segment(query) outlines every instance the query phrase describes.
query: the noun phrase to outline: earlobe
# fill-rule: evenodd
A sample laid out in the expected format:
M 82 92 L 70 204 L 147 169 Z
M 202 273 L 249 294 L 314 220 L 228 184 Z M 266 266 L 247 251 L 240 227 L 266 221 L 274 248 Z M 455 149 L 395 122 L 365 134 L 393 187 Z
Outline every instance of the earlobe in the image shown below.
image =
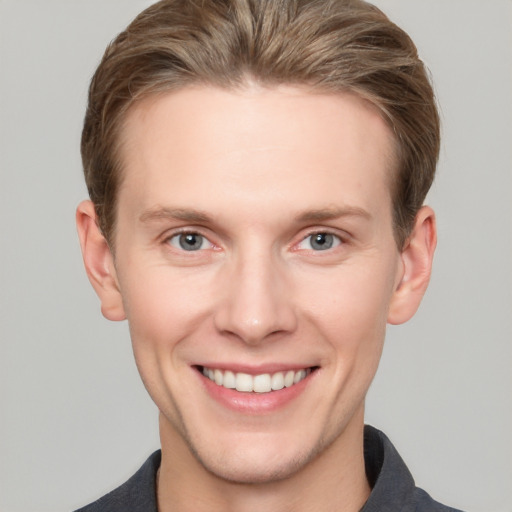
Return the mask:
M 401 254 L 402 266 L 402 271 L 391 301 L 388 316 L 388 324 L 400 324 L 406 322 L 414 315 L 418 308 L 429 283 L 434 253 L 437 241 L 435 215 L 431 207 L 425 206 L 418 211 L 413 229 Z
M 76 223 L 85 267 L 88 277 L 100 300 L 102 314 L 109 320 L 118 321 L 126 319 L 118 283 L 112 254 L 109 246 L 98 226 L 95 209 L 92 201 L 86 200 L 79 204 L 76 211 Z

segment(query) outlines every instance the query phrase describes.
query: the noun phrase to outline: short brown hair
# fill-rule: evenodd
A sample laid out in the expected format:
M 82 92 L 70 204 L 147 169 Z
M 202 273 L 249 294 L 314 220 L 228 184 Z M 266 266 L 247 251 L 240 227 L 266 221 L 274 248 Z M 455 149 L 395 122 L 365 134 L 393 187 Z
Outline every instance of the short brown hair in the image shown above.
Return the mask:
M 122 178 L 118 140 L 126 113 L 135 102 L 157 93 L 179 89 L 191 84 L 205 84 L 231 89 L 243 86 L 250 79 L 269 86 L 280 84 L 305 85 L 321 92 L 352 92 L 369 101 L 378 109 L 393 131 L 396 140 L 397 168 L 392 187 L 394 229 L 397 246 L 403 246 L 433 180 L 440 147 L 439 119 L 432 87 L 425 68 L 410 37 L 374 6 L 361 0 L 162 0 L 144 11 L 109 45 L 91 82 L 81 144 L 84 173 L 90 197 L 96 206 L 100 229 L 111 244 L 115 229 L 117 192 Z

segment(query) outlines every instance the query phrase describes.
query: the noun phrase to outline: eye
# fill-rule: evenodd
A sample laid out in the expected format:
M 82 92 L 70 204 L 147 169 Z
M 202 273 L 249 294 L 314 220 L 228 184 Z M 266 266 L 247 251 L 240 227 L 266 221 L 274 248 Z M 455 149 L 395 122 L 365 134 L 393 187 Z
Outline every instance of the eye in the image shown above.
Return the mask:
M 342 243 L 341 239 L 337 236 L 333 234 L 324 232 L 320 232 L 318 233 L 314 233 L 306 237 L 302 241 L 299 245 L 299 249 L 311 250 L 316 251 L 323 251 L 331 249 L 338 246 Z
M 191 233 L 180 233 L 169 238 L 168 241 L 170 245 L 178 249 L 181 249 L 187 251 L 197 251 L 207 249 L 212 247 L 212 245 L 207 238 L 197 233 Z

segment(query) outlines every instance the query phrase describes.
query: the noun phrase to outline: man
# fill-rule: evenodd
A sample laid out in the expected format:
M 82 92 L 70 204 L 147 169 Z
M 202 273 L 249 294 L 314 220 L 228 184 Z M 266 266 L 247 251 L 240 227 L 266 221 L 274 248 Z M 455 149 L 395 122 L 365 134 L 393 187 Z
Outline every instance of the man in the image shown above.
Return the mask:
M 412 41 L 376 8 L 362 1 L 234 0 L 211 1 L 164 0 L 145 10 L 108 48 L 92 81 L 82 140 L 84 170 L 91 200 L 78 205 L 77 222 L 87 274 L 99 297 L 104 316 L 111 320 L 128 320 L 136 362 L 146 388 L 159 409 L 161 447 L 128 483 L 82 510 L 184 511 L 251 510 L 294 511 L 449 510 L 415 487 L 408 470 L 385 435 L 364 424 L 364 400 L 380 359 L 387 323 L 400 324 L 413 317 L 428 284 L 436 239 L 435 216 L 423 201 L 433 179 L 439 148 L 439 121 L 432 89 Z

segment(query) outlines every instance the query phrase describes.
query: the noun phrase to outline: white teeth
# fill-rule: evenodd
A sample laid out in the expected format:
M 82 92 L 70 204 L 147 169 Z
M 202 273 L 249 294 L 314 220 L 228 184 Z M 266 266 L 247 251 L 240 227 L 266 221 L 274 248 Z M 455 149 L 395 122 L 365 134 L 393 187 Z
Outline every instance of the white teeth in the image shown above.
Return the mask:
M 214 379 L 217 385 L 223 385 L 223 372 L 218 369 L 217 368 L 214 372 Z
M 304 370 L 300 370 L 300 371 L 295 373 L 294 380 L 294 384 L 296 384 L 302 380 L 306 377 L 306 371 Z
M 243 373 L 237 373 L 236 376 L 236 386 L 235 386 L 237 391 L 248 392 L 252 392 L 253 390 L 253 379 L 251 375 Z
M 274 390 L 279 390 L 283 388 L 284 388 L 285 384 L 284 383 L 284 375 L 282 372 L 278 372 L 272 376 L 271 383 L 271 389 Z
M 272 391 L 271 384 L 271 378 L 270 374 L 262 374 L 253 377 L 253 391 L 259 393 L 263 393 Z
M 294 380 L 295 372 L 291 371 L 288 371 L 285 376 L 284 381 L 285 388 L 286 387 L 290 387 L 294 384 Z
M 233 372 L 229 371 L 225 371 L 224 374 L 223 385 L 225 388 L 234 389 L 236 388 L 236 378 Z
M 274 374 L 266 374 L 252 375 L 244 373 L 235 373 L 229 370 L 225 371 L 219 369 L 215 369 L 203 367 L 202 371 L 203 375 L 219 385 L 229 389 L 235 389 L 240 392 L 249 392 L 264 393 L 281 390 L 285 387 L 290 387 L 304 379 L 312 371 L 309 369 L 303 369 L 296 371 L 278 372 Z

